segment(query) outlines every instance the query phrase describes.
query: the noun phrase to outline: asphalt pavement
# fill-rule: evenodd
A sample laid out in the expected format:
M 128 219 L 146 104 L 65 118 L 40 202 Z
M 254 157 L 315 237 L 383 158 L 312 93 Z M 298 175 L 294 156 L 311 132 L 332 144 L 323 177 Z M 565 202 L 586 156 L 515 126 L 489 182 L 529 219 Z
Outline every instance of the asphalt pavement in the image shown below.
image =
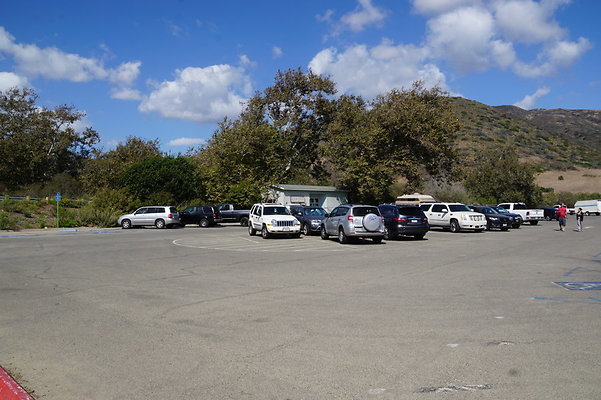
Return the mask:
M 249 236 L 244 227 L 233 225 L 212 228 L 154 229 L 97 229 L 0 232 L 0 364 L 39 400 L 290 399 L 600 399 L 601 391 L 601 217 L 585 218 L 585 232 L 574 232 L 576 221 L 570 216 L 568 231 L 559 232 L 555 221 L 504 232 L 458 233 L 431 231 L 424 240 L 395 240 L 376 245 L 368 241 L 347 245 L 313 236 L 296 239 L 265 239 Z

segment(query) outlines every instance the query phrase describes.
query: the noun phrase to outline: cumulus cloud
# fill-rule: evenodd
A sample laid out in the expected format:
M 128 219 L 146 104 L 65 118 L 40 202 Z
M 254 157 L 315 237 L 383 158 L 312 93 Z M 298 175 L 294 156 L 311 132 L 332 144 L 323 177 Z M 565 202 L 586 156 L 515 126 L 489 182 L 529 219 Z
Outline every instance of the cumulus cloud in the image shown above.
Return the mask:
M 534 94 L 527 95 L 521 100 L 513 104 L 516 106 L 525 109 L 529 109 L 533 108 L 537 101 L 542 97 L 550 93 L 550 89 L 547 87 L 542 87 L 537 90 Z
M 252 89 L 251 80 L 245 73 L 244 69 L 227 65 L 215 65 L 203 68 L 191 67 L 176 71 L 174 80 L 162 82 L 147 96 L 143 100 L 139 106 L 139 110 L 146 113 L 155 112 L 166 118 L 195 121 L 201 123 L 215 123 L 227 116 L 233 116 L 239 114 L 246 100 L 245 96 L 250 96 Z
M 139 73 L 141 62 L 126 62 L 114 69 L 106 68 L 100 59 L 83 57 L 76 54 L 67 53 L 54 47 L 41 48 L 35 45 L 17 43 L 14 37 L 2 27 L 0 27 L 0 54 L 11 56 L 15 63 L 15 70 L 22 76 L 32 79 L 40 77 L 57 80 L 66 80 L 74 82 L 85 82 L 93 80 L 106 80 L 122 88 L 133 84 Z
M 170 141 L 166 144 L 169 146 L 192 146 L 203 145 L 207 143 L 208 142 L 204 139 L 198 138 L 192 138 L 182 137 Z
M 115 88 L 111 90 L 111 98 L 122 100 L 142 100 L 142 96 L 140 92 L 137 90 L 129 88 Z
M 342 53 L 333 48 L 322 50 L 311 60 L 309 67 L 314 73 L 330 75 L 342 92 L 351 92 L 371 98 L 397 88 L 409 87 L 416 80 L 423 80 L 426 86 L 431 87 L 437 85 L 446 89 L 445 76 L 435 65 L 424 62 L 427 56 L 425 49 L 409 45 L 395 45 L 390 41 L 385 40 L 378 46 L 370 48 L 364 45 L 352 46 Z
M 357 8 L 352 12 L 346 14 L 341 17 L 341 22 L 345 28 L 355 32 L 363 31 L 368 25 L 381 23 L 386 18 L 386 12 L 372 4 L 371 0 L 358 0 L 359 4 Z
M 565 35 L 565 30 L 561 28 L 557 22 L 552 19 L 553 14 L 560 5 L 569 3 L 569 0 L 557 0 L 536 2 L 531 0 L 519 0 L 501 1 L 497 0 L 493 4 L 492 10 L 494 11 L 497 25 L 500 32 L 506 39 L 530 44 L 559 39 Z
M 468 5 L 474 5 L 480 2 L 477 0 L 413 0 L 413 7 L 415 11 L 421 14 L 430 15 L 434 15 L 443 13 L 457 8 L 461 6 Z
M 4 91 L 11 88 L 15 87 L 22 88 L 29 87 L 31 86 L 27 79 L 27 78 L 18 75 L 10 72 L 0 72 L 0 91 Z
M 274 59 L 279 58 L 283 56 L 283 51 L 280 47 L 276 46 L 275 45 L 272 49 L 272 56 Z

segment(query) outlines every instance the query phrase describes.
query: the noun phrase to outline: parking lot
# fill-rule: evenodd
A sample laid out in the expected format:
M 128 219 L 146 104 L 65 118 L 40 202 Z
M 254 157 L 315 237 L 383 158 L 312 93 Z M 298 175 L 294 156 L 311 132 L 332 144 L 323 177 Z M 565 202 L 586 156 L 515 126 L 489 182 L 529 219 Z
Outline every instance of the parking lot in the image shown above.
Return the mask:
M 100 230 L 0 233 L 0 365 L 10 371 L 36 398 L 45 400 L 94 399 L 375 399 L 601 399 L 601 291 L 601 217 L 586 217 L 584 232 L 574 232 L 575 218 L 570 218 L 567 232 L 557 232 L 557 222 L 546 222 L 506 232 L 452 233 L 433 229 L 424 240 L 397 240 L 374 244 L 368 241 L 345 245 L 315 236 L 292 239 L 263 239 L 234 224 L 211 228 Z

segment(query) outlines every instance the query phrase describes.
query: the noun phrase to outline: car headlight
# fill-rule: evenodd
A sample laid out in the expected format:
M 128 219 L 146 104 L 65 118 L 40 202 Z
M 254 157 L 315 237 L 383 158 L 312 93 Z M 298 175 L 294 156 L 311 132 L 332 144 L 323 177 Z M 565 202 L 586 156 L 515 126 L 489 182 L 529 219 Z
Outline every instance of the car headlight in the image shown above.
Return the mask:
M 273 219 L 271 221 L 271 225 L 273 226 L 277 226 L 277 220 Z
M 295 219 L 293 222 L 293 225 L 297 226 L 295 225 L 300 225 L 300 222 L 299 221 Z
M 497 221 L 500 219 L 497 217 L 490 217 L 490 220 Z

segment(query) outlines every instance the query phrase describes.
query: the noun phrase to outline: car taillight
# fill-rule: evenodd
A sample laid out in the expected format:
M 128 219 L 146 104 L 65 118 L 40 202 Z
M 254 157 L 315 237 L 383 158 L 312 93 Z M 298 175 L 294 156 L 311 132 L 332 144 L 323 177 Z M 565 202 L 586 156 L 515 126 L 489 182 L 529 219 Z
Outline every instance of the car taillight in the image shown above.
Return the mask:
M 211 216 L 215 219 L 218 218 L 216 213 L 215 213 Z
M 168 214 L 168 216 L 167 217 L 171 219 L 173 218 L 173 214 Z
M 401 218 L 393 217 L 393 220 L 397 222 L 405 222 L 408 220 L 405 218 Z
M 353 221 L 354 220 L 353 216 L 348 216 L 347 219 L 349 221 Z
M 428 222 L 428 218 L 422 218 L 423 223 L 424 222 Z

